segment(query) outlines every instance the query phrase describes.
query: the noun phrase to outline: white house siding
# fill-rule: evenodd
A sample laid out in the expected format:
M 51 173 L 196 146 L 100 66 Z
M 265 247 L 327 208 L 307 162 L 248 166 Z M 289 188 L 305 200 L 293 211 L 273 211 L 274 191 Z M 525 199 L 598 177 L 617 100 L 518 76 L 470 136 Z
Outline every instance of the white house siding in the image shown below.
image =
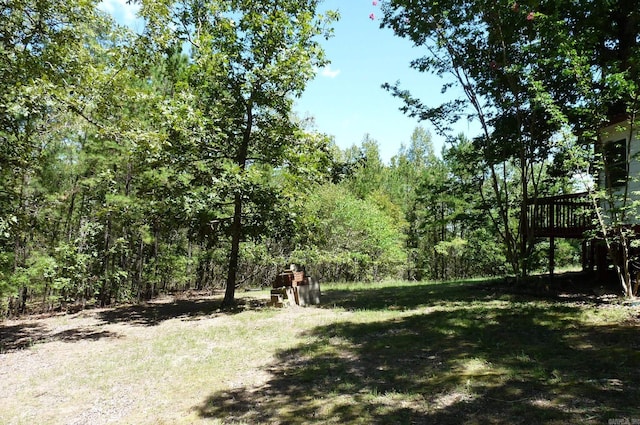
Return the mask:
M 629 170 L 628 191 L 629 203 L 640 199 L 640 141 L 638 137 L 638 130 L 634 129 L 632 133 L 630 155 L 627 159 L 629 163 Z M 604 128 L 601 132 L 601 142 L 605 144 L 624 139 L 629 143 L 630 136 L 629 131 L 629 121 L 613 124 Z M 615 193 L 623 197 L 624 191 L 624 187 L 620 187 Z M 634 217 L 629 217 L 631 222 L 636 223 L 640 220 Z M 599 182 L 602 187 L 605 183 L 603 175 Z M 631 214 L 631 216 L 640 215 L 640 211 L 639 214 Z

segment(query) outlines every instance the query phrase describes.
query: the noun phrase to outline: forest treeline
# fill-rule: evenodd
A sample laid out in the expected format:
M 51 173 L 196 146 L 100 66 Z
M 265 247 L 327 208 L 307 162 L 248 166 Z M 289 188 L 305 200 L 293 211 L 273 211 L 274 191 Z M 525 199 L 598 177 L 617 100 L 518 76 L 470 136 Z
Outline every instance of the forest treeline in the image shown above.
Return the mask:
M 430 134 L 419 126 L 388 163 L 381 161 L 376 140 L 367 137 L 342 151 L 307 118 L 294 116 L 293 103 L 318 69 L 327 64 L 320 42 L 331 35 L 337 12 L 318 13 L 319 0 L 163 2 L 137 1 L 145 28 L 136 33 L 116 23 L 91 0 L 17 0 L 3 4 L 0 21 L 0 298 L 5 314 L 23 313 L 30 301 L 45 309 L 74 304 L 138 301 L 175 290 L 225 288 L 224 305 L 232 305 L 235 288 L 267 285 L 288 262 L 305 264 L 309 273 L 320 280 L 443 279 L 526 273 L 542 267 L 548 246 L 526 233 L 527 207 L 535 197 L 574 191 L 577 164 L 567 140 L 580 152 L 593 152 L 593 131 L 607 116 L 592 112 L 613 98 L 601 95 L 607 83 L 625 92 L 628 74 L 556 73 L 558 64 L 594 67 L 587 56 L 600 41 L 586 37 L 550 54 L 556 39 L 533 43 L 537 33 L 572 39 L 564 33 L 575 9 L 547 11 L 555 20 L 525 13 L 517 3 L 471 2 L 466 15 L 445 13 L 442 21 L 413 21 L 412 5 L 385 1 L 385 24 L 418 44 L 429 41 L 419 34 L 433 34 L 443 56 L 413 63 L 418 69 L 467 75 L 465 91 L 476 110 L 457 110 L 461 101 L 430 110 L 397 86 L 386 87 L 406 102 L 406 113 L 441 124 L 464 115 L 484 123 L 480 137 L 452 136 L 443 152 L 434 152 Z M 558 244 L 557 265 L 574 263 L 575 251 L 567 242 Z M 557 136 L 571 127 L 574 116 L 598 118 L 580 122 L 582 138 Z M 594 14 L 579 22 L 594 33 L 610 31 Z M 594 77 L 608 77 L 595 99 L 587 98 Z M 463 37 L 486 37 L 488 45 L 465 43 Z M 500 62 L 477 62 L 482 55 L 500 58 Z M 458 52 L 472 47 L 479 50 L 458 57 Z M 613 70 L 610 59 L 595 58 Z M 446 20 L 449 33 L 438 32 Z M 478 18 L 498 25 L 484 27 Z M 496 12 L 479 15 L 477 8 Z

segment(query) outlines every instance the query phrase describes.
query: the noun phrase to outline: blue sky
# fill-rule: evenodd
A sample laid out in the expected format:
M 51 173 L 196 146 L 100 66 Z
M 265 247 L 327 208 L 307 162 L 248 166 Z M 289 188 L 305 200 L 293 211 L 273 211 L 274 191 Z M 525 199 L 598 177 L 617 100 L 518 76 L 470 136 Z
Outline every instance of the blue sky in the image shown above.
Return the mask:
M 415 119 L 407 117 L 398 109 L 403 103 L 381 88 L 382 83 L 400 81 L 403 88 L 409 89 L 427 104 L 435 106 L 446 100 L 440 92 L 442 81 L 437 77 L 412 70 L 409 66 L 410 61 L 422 55 L 421 50 L 413 47 L 409 40 L 398 38 L 389 29 L 380 29 L 380 5 L 373 5 L 373 0 L 325 0 L 321 10 L 331 9 L 340 11 L 341 19 L 334 24 L 335 36 L 327 41 L 321 41 L 331 65 L 319 71 L 315 79 L 308 84 L 307 88 L 295 105 L 298 115 L 314 117 L 317 130 L 333 136 L 338 146 L 344 148 L 360 144 L 366 134 L 378 142 L 382 159 L 386 162 L 397 153 L 402 143 L 408 144 L 412 132 L 419 124 L 431 131 L 436 152 L 440 152 L 443 142 L 433 131 L 429 123 L 420 123 Z M 135 27 L 142 25 L 135 23 L 136 8 L 126 4 L 126 0 L 103 0 L 101 8 L 110 13 L 120 22 Z M 469 134 L 470 130 L 466 122 L 456 129 Z M 375 20 L 368 18 L 371 13 L 375 14 Z
M 402 106 L 402 102 L 380 87 L 385 82 L 393 83 L 400 79 L 402 86 L 414 91 L 429 104 L 441 101 L 441 81 L 436 77 L 419 73 L 409 68 L 409 62 L 421 55 L 420 50 L 413 47 L 409 40 L 398 38 L 389 29 L 380 29 L 381 6 L 374 6 L 371 0 L 325 0 L 323 7 L 340 11 L 341 19 L 335 23 L 335 34 L 333 38 L 322 43 L 331 65 L 320 72 L 314 81 L 310 82 L 304 94 L 296 104 L 296 109 L 301 116 L 314 116 L 318 130 L 334 136 L 337 144 L 343 148 L 360 143 L 366 134 L 378 142 L 382 159 L 387 161 L 398 152 L 401 143 L 408 144 L 412 132 L 418 124 L 430 130 L 430 125 L 405 116 L 398 108 Z M 434 134 L 434 142 L 438 153 L 443 143 Z M 375 13 L 375 21 L 368 18 L 371 13 Z

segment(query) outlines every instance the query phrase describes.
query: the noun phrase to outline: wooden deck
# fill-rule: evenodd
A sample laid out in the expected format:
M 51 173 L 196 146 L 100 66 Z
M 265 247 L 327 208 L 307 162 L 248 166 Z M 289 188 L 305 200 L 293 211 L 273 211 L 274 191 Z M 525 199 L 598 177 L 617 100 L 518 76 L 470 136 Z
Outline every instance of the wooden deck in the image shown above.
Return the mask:
M 572 194 L 541 198 L 535 200 L 530 203 L 528 213 L 529 229 L 535 237 L 566 238 L 580 239 L 584 238 L 585 232 L 593 229 L 593 218 L 594 206 L 587 192 Z

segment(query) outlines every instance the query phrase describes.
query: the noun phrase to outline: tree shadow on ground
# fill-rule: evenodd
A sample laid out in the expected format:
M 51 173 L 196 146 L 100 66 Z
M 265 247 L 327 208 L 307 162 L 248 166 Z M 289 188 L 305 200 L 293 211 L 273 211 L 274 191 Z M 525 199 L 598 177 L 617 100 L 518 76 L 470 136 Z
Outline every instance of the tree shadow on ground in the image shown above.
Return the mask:
M 473 282 L 466 282 L 462 281 L 451 283 L 423 283 L 405 286 L 399 286 L 392 284 L 375 288 L 351 289 L 328 289 L 322 291 L 322 308 L 334 308 L 338 307 L 350 310 L 411 310 L 421 307 L 437 305 L 452 301 L 459 302 L 474 300 L 481 298 L 489 298 L 495 295 L 495 291 L 488 289 L 490 287 Z
M 126 323 L 131 325 L 150 326 L 156 326 L 167 320 L 173 319 L 190 320 L 197 320 L 198 318 L 209 317 L 216 314 L 237 314 L 247 310 L 257 310 L 266 306 L 266 301 L 255 298 L 246 297 L 238 300 L 234 308 L 227 310 L 220 310 L 221 300 L 208 298 L 174 300 L 170 301 L 156 301 L 143 304 L 117 307 L 99 312 L 97 317 L 105 323 Z
M 46 326 L 36 323 L 24 323 L 15 325 L 4 325 L 0 324 L 0 353 L 4 353 L 27 349 L 35 344 L 55 341 L 74 342 L 85 340 L 94 341 L 105 338 L 119 338 L 118 334 L 113 332 L 87 327 L 68 329 L 57 332 L 51 332 Z
M 322 291 L 322 303 L 321 308 L 341 308 L 351 311 L 405 311 L 442 306 L 458 305 L 471 302 L 491 301 L 498 299 L 510 300 L 514 295 L 524 299 L 538 300 L 542 298 L 533 293 L 522 293 L 518 291 L 512 291 L 513 287 L 505 284 L 502 279 L 482 281 L 466 281 L 439 283 L 429 282 L 403 286 L 392 284 L 372 288 L 352 289 L 336 289 L 330 288 Z
M 350 310 L 409 310 L 424 306 L 440 305 L 451 301 L 465 302 L 483 299 L 487 300 L 517 296 L 523 299 L 556 301 L 564 303 L 573 303 L 598 305 L 610 303 L 619 299 L 614 285 L 609 282 L 605 285 L 593 273 L 581 272 L 567 272 L 551 278 L 547 275 L 532 276 L 521 280 L 499 278 L 482 281 L 466 281 L 439 283 L 430 282 L 398 287 L 398 285 L 391 284 L 374 289 L 336 289 L 330 288 L 322 292 L 322 303 L 325 308 L 341 307 Z M 597 289 L 603 289 L 603 293 L 593 293 Z
M 234 309 L 220 310 L 220 299 L 200 298 L 168 301 L 158 300 L 144 304 L 115 307 L 110 309 L 98 310 L 95 314 L 102 323 L 98 325 L 64 330 L 56 333 L 51 331 L 44 322 L 26 322 L 12 325 L 0 323 L 0 353 L 11 352 L 28 348 L 38 343 L 57 341 L 71 342 L 85 340 L 96 340 L 104 338 L 118 338 L 119 334 L 105 330 L 100 330 L 101 325 L 119 323 L 131 325 L 146 326 L 156 326 L 167 320 L 174 319 L 191 320 L 223 314 L 237 314 L 247 310 L 257 310 L 266 306 L 266 301 L 258 298 L 245 297 L 239 299 Z M 90 309 L 80 314 L 92 314 Z
M 473 292 L 474 288 L 463 284 L 454 286 L 417 285 L 412 287 L 362 291 L 359 302 L 351 293 L 335 292 L 326 296 L 340 307 L 382 309 L 392 306 L 405 311 L 391 319 L 369 322 L 344 322 L 318 327 L 304 334 L 305 344 L 279 353 L 269 369 L 271 378 L 263 386 L 239 388 L 210 395 L 197 409 L 202 417 L 219 419 L 226 423 L 358 423 L 379 424 L 396 423 L 419 424 L 504 423 L 527 424 L 606 423 L 609 419 L 626 417 L 640 418 L 636 402 L 640 394 L 640 346 L 635 323 L 624 323 L 613 326 L 589 325 L 579 319 L 582 311 L 578 306 L 516 297 L 506 300 L 495 300 L 488 293 Z

